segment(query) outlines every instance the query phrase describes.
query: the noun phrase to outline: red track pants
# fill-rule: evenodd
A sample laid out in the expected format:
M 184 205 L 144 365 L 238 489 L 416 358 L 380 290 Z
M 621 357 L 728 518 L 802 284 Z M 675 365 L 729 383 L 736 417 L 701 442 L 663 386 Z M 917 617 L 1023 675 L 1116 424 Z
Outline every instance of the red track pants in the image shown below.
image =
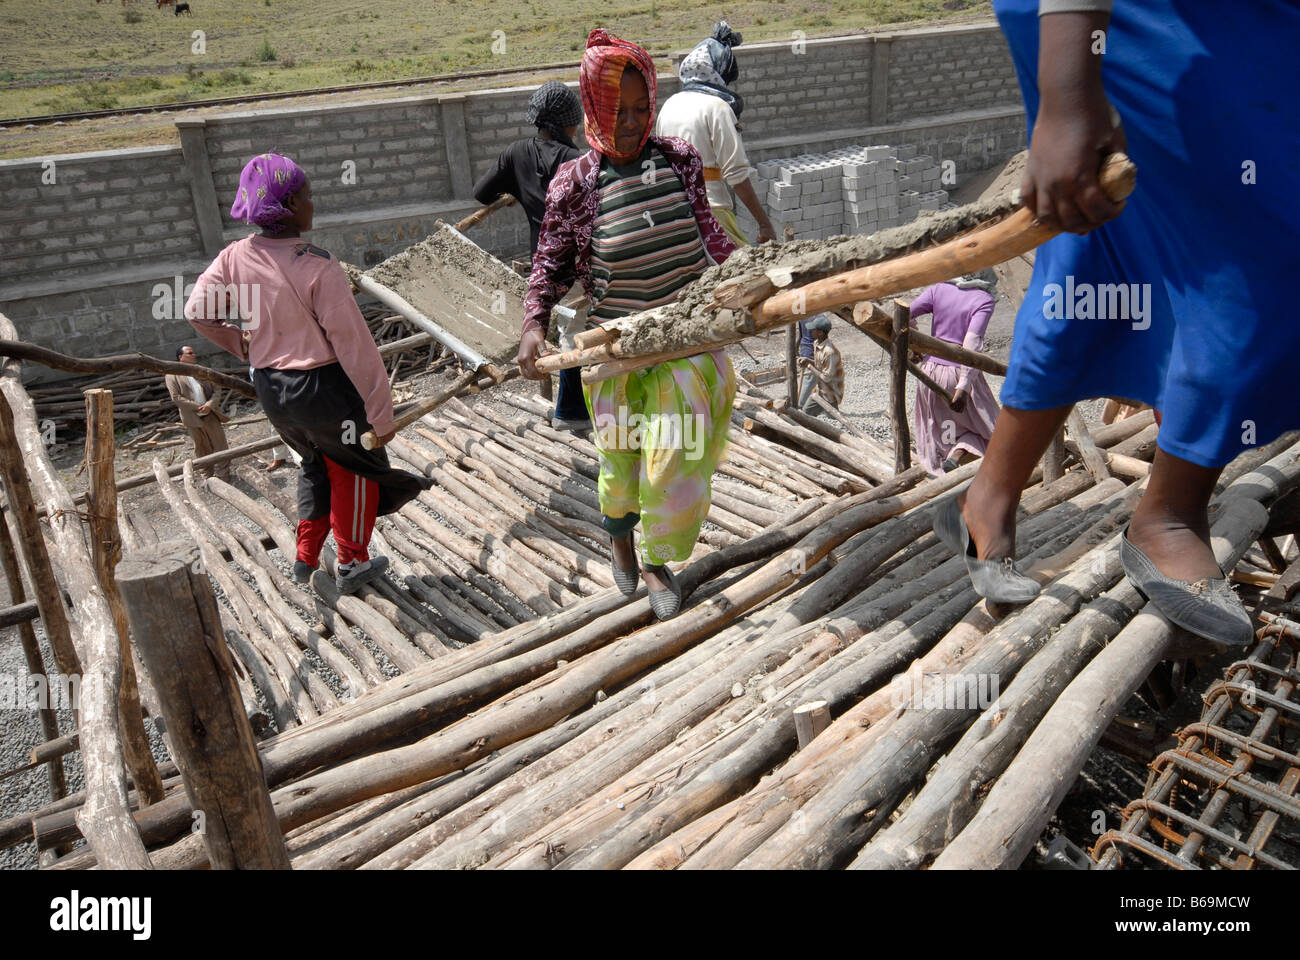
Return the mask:
M 377 483 L 346 470 L 328 458 L 322 456 L 328 473 L 330 490 L 330 509 L 328 514 L 317 518 L 300 520 L 297 527 L 297 558 L 311 566 L 318 566 L 320 553 L 327 535 L 332 528 L 338 550 L 339 563 L 369 560 L 367 547 L 376 521 L 379 491 Z

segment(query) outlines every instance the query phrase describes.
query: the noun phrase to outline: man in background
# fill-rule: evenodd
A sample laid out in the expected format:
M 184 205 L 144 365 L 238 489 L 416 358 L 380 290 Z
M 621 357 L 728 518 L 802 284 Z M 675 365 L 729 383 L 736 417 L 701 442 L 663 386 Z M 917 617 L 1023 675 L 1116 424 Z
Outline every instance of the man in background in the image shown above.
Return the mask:
M 813 415 L 838 410 L 843 400 L 845 378 L 841 354 L 830 340 L 831 322 L 827 314 L 819 314 L 806 322 L 806 328 L 813 341 L 813 356 L 810 360 L 801 356 L 798 363 L 805 368 L 805 374 L 814 384 L 812 395 L 802 406 L 803 412 Z
M 209 382 L 190 376 L 169 374 L 164 377 L 169 394 L 178 407 L 182 423 L 188 430 L 194 445 L 195 459 L 226 450 L 228 445 L 222 424 L 229 418 L 221 412 L 222 392 Z M 191 364 L 197 363 L 197 357 L 191 345 L 184 345 L 178 349 L 176 357 L 179 362 Z M 229 463 L 201 469 L 204 476 L 215 476 L 229 481 Z

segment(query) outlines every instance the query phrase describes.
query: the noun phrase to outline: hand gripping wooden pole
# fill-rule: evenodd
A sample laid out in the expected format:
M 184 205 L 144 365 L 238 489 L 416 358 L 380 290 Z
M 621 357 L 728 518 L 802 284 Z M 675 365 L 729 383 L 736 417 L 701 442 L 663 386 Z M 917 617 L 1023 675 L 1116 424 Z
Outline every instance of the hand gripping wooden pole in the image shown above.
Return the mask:
M 484 368 L 467 372 L 451 384 L 403 413 L 394 422 L 394 432 L 400 431 L 414 423 L 453 397 L 468 393 L 473 393 L 490 386 L 500 384 L 519 375 L 519 367 L 513 364 L 503 369 L 488 363 Z M 366 431 L 361 438 L 362 448 L 372 450 L 382 446 L 377 435 L 372 431 Z

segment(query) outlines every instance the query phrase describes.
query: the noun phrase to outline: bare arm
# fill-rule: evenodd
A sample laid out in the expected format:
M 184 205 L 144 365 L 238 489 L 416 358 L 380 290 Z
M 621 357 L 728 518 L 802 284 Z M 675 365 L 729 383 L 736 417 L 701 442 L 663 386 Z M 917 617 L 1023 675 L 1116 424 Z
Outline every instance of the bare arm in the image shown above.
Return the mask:
M 1104 92 L 1102 81 L 1102 52 L 1109 13 L 1100 11 L 1047 13 L 1040 17 L 1038 80 L 1040 100 L 1026 171 L 1021 187 L 1022 202 L 1043 222 L 1057 224 L 1072 232 L 1085 233 L 1118 215 L 1121 207 L 1109 200 L 1101 189 L 1097 174 L 1103 156 L 1126 148 L 1122 127 Z
M 747 178 L 733 187 L 737 196 L 749 211 L 756 221 L 759 227 L 759 231 L 757 241 L 760 243 L 775 240 L 776 236 L 774 228 L 754 189 L 751 180 Z

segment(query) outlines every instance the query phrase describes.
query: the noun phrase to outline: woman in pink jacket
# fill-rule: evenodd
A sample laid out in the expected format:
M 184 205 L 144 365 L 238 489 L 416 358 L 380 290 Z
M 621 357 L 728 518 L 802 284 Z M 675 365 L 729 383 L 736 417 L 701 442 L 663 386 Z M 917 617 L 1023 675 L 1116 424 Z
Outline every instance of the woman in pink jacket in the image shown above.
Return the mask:
M 314 206 L 306 173 L 288 157 L 270 153 L 255 157 L 245 166 L 231 216 L 261 227 L 262 232 L 229 244 L 199 278 L 186 306 L 186 316 L 198 332 L 235 356 L 245 357 L 244 333 L 256 391 L 271 424 L 302 459 L 298 493 L 297 553 L 293 573 L 301 583 L 309 580 L 331 527 L 338 547 L 338 589 L 353 593 L 364 583 L 383 575 L 388 558 L 369 556 L 368 545 L 377 515 L 394 512 L 433 482 L 390 466 L 385 450 L 365 451 L 359 440 L 370 429 L 385 443 L 394 435 L 393 405 L 385 368 L 338 259 L 300 238 L 312 225 Z

